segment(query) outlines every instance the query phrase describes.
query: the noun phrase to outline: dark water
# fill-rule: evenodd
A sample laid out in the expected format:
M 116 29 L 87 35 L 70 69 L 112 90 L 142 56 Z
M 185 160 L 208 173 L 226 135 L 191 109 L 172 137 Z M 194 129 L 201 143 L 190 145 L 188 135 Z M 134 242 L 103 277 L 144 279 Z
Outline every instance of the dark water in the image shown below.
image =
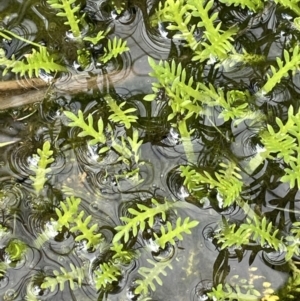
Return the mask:
M 142 100 L 151 90 L 151 83 L 155 80 L 147 74 L 152 70 L 148 63 L 148 55 L 156 60 L 173 58 L 181 62 L 196 81 L 209 82 L 216 86 L 247 89 L 253 94 L 261 85 L 268 68 L 288 45 L 299 39 L 300 34 L 291 25 L 292 12 L 269 3 L 262 12 L 255 14 L 243 9 L 218 5 L 219 19 L 229 26 L 237 23 L 241 29 L 234 42 L 235 48 L 266 56 L 266 61 L 257 65 L 222 68 L 207 64 L 191 62 L 191 53 L 165 29 L 163 23 L 159 28 L 151 27 L 149 17 L 158 5 L 156 1 L 132 1 L 119 17 L 109 1 L 80 1 L 87 16 L 86 30 L 94 33 L 111 26 L 110 37 L 118 36 L 127 41 L 130 51 L 104 65 L 95 65 L 83 71 L 76 64 L 76 46 L 61 18 L 56 17 L 45 1 L 0 1 L 0 20 L 2 26 L 30 40 L 44 44 L 56 54 L 62 54 L 64 63 L 68 65 L 68 72 L 63 80 L 67 82 L 75 74 L 109 74 L 103 84 L 73 95 L 57 91 L 48 93 L 43 102 L 5 111 L 0 114 L 0 142 L 14 142 L 0 150 L 0 224 L 8 229 L 0 235 L 0 262 L 5 263 L 5 274 L 0 280 L 0 296 L 5 300 L 103 300 L 138 300 L 134 293 L 134 282 L 139 276 L 139 267 L 149 266 L 147 258 L 159 262 L 170 261 L 173 269 L 166 269 L 167 276 L 161 276 L 163 283 L 142 300 L 205 300 L 205 292 L 219 283 L 240 284 L 246 292 L 251 286 L 262 296 L 244 300 L 260 300 L 269 293 L 265 290 L 269 287 L 283 297 L 290 271 L 281 254 L 250 247 L 239 254 L 221 251 L 216 245 L 211 235 L 220 228 L 222 217 L 235 221 L 243 220 L 246 213 L 234 206 L 224 211 L 211 200 L 198 207 L 188 193 L 177 168 L 187 160 L 177 132 L 166 120 L 168 109 L 163 105 L 154 105 Z M 139 201 L 146 202 L 153 197 L 190 203 L 187 209 L 179 209 L 177 215 L 201 222 L 183 240 L 157 253 L 147 235 L 139 235 L 132 247 L 139 255 L 122 269 L 122 278 L 105 295 L 95 289 L 94 269 L 109 256 L 109 249 L 115 227 L 121 223 L 120 217 L 126 215 L 126 208 Z M 79 110 L 107 120 L 109 114 L 104 96 L 108 93 L 137 109 L 138 122 L 134 126 L 143 142 L 140 154 L 140 178 L 143 182 L 116 178 L 124 168 L 116 154 L 98 156 L 97 147 L 89 146 L 86 139 L 78 138 L 78 129 L 68 127 L 64 110 L 75 112 Z M 193 143 L 197 165 L 214 171 L 223 156 L 233 158 L 245 167 L 249 159 L 259 148 L 256 139 L 260 129 L 244 123 L 237 126 L 217 120 L 217 110 L 208 118 L 195 119 L 190 126 L 195 129 Z M 253 208 L 261 211 L 283 230 L 288 223 L 298 220 L 299 191 L 279 182 L 280 166 L 274 163 L 266 163 L 244 179 L 246 188 L 242 196 Z M 106 239 L 95 251 L 85 250 L 83 242 L 76 242 L 73 234 L 66 231 L 40 244 L 41 235 L 49 226 L 59 202 L 71 195 L 82 198 L 80 208 L 98 224 Z M 267 116 L 267 123 L 274 124 L 276 116 L 285 119 L 289 105 L 299 108 L 299 76 L 297 74 L 284 79 L 269 96 L 256 100 L 256 108 Z M 45 141 L 50 141 L 54 159 L 46 184 L 39 195 L 34 194 L 30 177 L 33 173 L 30 167 L 37 151 Z M 84 269 L 84 278 L 80 288 L 76 283 L 73 291 L 67 282 L 62 292 L 57 285 L 52 293 L 49 289 L 41 290 L 40 285 L 46 276 L 53 276 L 53 271 L 65 267 L 68 271 L 71 263 Z M 5 250 L 11 239 L 19 239 L 27 245 L 28 249 L 22 259 L 11 263 Z M 2 41 L 1 45 L 6 51 L 6 55 L 20 57 L 31 49 L 25 42 L 14 41 Z M 131 135 L 132 131 L 115 125 L 113 136 Z M 173 223 L 176 219 L 176 212 L 171 212 L 169 218 Z M 2 80 L 14 79 L 15 75 L 8 73 Z M 109 76 L 113 71 L 115 75 L 112 82 Z

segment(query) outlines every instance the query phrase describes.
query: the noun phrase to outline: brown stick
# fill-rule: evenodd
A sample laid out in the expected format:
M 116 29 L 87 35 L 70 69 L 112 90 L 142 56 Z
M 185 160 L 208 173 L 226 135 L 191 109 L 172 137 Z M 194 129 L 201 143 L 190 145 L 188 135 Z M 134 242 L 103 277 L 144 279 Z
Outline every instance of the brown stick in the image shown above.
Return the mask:
M 115 83 L 126 78 L 128 74 L 124 74 L 123 72 L 113 72 L 109 74 L 99 74 L 91 77 L 87 74 L 77 74 L 70 77 L 63 77 L 59 79 L 54 79 L 51 84 L 51 86 L 46 82 L 38 78 L 22 80 L 0 82 L 0 110 L 4 110 L 15 107 L 23 106 L 37 102 L 41 102 L 46 96 L 48 91 L 62 93 L 75 94 L 89 89 L 100 88 L 111 80 Z

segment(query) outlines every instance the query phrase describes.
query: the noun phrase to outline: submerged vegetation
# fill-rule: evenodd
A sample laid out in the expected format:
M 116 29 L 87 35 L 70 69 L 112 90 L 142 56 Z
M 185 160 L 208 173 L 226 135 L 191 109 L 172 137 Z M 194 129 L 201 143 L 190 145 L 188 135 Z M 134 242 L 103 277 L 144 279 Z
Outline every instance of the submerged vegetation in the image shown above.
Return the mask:
M 0 205 L 2 212 L 0 222 L 0 290 L 5 291 L 5 300 L 49 300 L 69 289 L 69 300 L 113 300 L 119 294 L 128 300 L 156 300 L 156 292 L 178 274 L 191 292 L 190 300 L 296 300 L 299 296 L 300 225 L 298 204 L 300 179 L 300 157 L 299 64 L 300 60 L 298 19 L 300 15 L 300 2 L 287 0 L 274 1 L 220 0 L 168 0 L 148 3 L 148 10 L 142 9 L 139 2 L 109 1 L 110 12 L 117 20 L 140 9 L 150 30 L 164 31 L 164 38 L 170 42 L 171 48 L 167 59 L 148 57 L 152 92 L 126 95 L 106 87 L 69 99 L 65 96 L 56 99 L 49 88 L 40 109 L 49 104 L 51 113 L 45 117 L 40 113 L 42 126 L 37 131 L 33 125 L 28 146 L 25 140 L 0 143 L 6 157 L 9 152 L 26 159 L 21 171 L 3 171 Z M 2 46 L 0 53 L 3 79 L 15 75 L 34 77 L 66 72 L 85 72 L 103 75 L 130 50 L 126 39 L 113 36 L 114 28 L 98 20 L 80 0 L 47 0 L 44 4 L 51 17 L 64 25 L 70 37 L 66 42 L 69 51 L 62 55 L 51 46 L 51 39 L 33 41 L 19 34 L 8 24 L 1 28 Z M 189 240 L 200 240 L 201 227 L 204 242 L 217 254 L 210 283 L 194 270 L 195 262 L 189 263 Z M 150 170 L 164 164 L 160 161 L 153 168 L 149 145 L 172 150 L 167 171 L 179 189 L 175 192 L 155 185 L 158 172 L 149 180 Z M 233 276 L 230 268 L 234 261 L 248 266 L 251 274 L 258 256 L 270 270 L 279 265 L 286 276 L 275 284 L 264 275 L 245 276 L 237 267 Z M 20 290 L 3 288 L 1 283 L 15 276 L 13 269 L 29 270 Z M 209 210 L 219 217 L 217 221 L 206 224 L 196 215 Z M 22 52 L 8 54 L 12 41 L 23 44 Z M 42 265 L 35 270 L 33 261 L 34 253 L 43 254 Z M 261 23 L 267 26 L 267 35 L 261 37 L 256 29 Z M 23 236 L 23 227 L 32 231 L 30 238 Z M 54 264 L 48 250 L 61 258 Z M 18 217 L 21 210 L 26 212 L 28 220 Z M 201 260 L 200 246 L 193 249 Z M 179 266 L 182 255 L 186 257 L 185 265 Z M 255 279 L 263 279 L 262 285 L 255 286 Z M 85 181 L 96 187 L 85 188 Z M 14 153 L 12 142 L 19 144 Z M 276 14 L 282 18 L 282 23 L 276 19 Z M 61 164 L 61 160 L 74 165 Z M 280 22 L 275 27 L 271 22 Z

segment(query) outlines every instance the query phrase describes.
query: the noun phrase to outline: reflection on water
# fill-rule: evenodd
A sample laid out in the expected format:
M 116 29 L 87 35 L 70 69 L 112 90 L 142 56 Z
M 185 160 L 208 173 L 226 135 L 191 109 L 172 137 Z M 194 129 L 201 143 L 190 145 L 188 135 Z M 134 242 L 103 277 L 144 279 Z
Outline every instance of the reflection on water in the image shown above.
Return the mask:
M 110 34 L 127 40 L 129 51 L 105 64 L 93 61 L 85 70 L 76 61 L 76 41 L 68 34 L 61 19 L 55 18 L 46 1 L 24 1 L 0 2 L 0 13 L 2 25 L 27 39 L 46 45 L 54 54 L 61 53 L 69 70 L 62 75 L 57 75 L 53 87 L 39 88 L 32 83 L 32 88 L 39 89 L 38 101 L 47 96 L 42 103 L 34 106 L 35 96 L 25 101 L 28 106 L 9 110 L 0 114 L 0 142 L 13 142 L 0 151 L 0 224 L 6 227 L 6 231 L 0 228 L 0 270 L 5 269 L 4 277 L 0 277 L 0 295 L 6 300 L 59 300 L 138 300 L 134 292 L 141 267 L 149 266 L 148 258 L 159 264 L 171 262 L 173 269 L 166 269 L 167 276 L 162 276 L 163 287 L 156 285 L 156 291 L 152 290 L 148 300 L 207 300 L 207 294 L 216 284 L 230 282 L 229 290 L 246 284 L 263 293 L 269 281 L 275 291 L 287 282 L 289 271 L 282 250 L 273 253 L 267 246 L 257 249 L 254 242 L 244 248 L 232 247 L 223 251 L 214 236 L 220 230 L 222 218 L 241 223 L 247 216 L 233 205 L 225 210 L 220 206 L 220 196 L 212 189 L 196 198 L 188 193 L 178 168 L 180 164 L 187 164 L 179 132 L 166 119 L 169 113 L 164 92 L 159 96 L 162 101 L 156 105 L 142 100 L 145 94 L 151 93 L 151 83 L 155 80 L 147 74 L 151 71 L 148 61 L 148 55 L 157 60 L 175 58 L 182 62 L 197 81 L 238 89 L 248 89 L 258 110 L 268 118 L 268 122 L 274 122 L 277 115 L 286 118 L 287 102 L 299 106 L 299 76 L 279 84 L 269 96 L 253 96 L 260 88 L 267 67 L 264 63 L 248 66 L 227 64 L 219 67 L 190 62 L 190 54 L 179 39 L 174 38 L 163 23 L 154 28 L 150 26 L 149 14 L 155 10 L 157 3 L 153 1 L 132 5 L 119 15 L 109 1 L 89 1 L 81 8 L 87 13 L 89 26 L 82 29 L 100 31 L 106 23 L 111 29 Z M 241 165 L 246 188 L 242 193 L 242 197 L 282 226 L 282 232 L 290 233 L 291 221 L 298 220 L 299 206 L 291 205 L 290 199 L 298 201 L 299 196 L 284 184 L 277 184 L 283 168 L 276 163 L 265 163 L 249 177 L 246 168 L 252 156 L 261 150 L 257 137 L 260 129 L 249 121 L 231 125 L 218 118 L 219 108 L 209 109 L 211 113 L 190 125 L 194 130 L 192 140 L 199 168 L 215 172 L 222 158 L 232 158 Z M 95 290 L 95 269 L 112 258 L 111 243 L 116 232 L 114 228 L 123 223 L 122 217 L 131 217 L 139 201 L 151 207 L 151 197 L 163 203 L 166 198 L 188 204 L 181 215 L 201 222 L 190 235 L 172 245 L 168 243 L 163 250 L 152 239 L 167 222 L 161 217 L 155 217 L 153 227 L 147 227 L 130 240 L 128 248 L 134 252 L 127 264 L 122 264 L 118 285 L 110 285 L 105 293 Z M 80 129 L 67 127 L 68 120 L 62 111 L 77 112 L 81 109 L 86 117 L 90 113 L 95 120 L 104 119 L 104 132 L 109 142 L 133 134 L 119 124 L 109 127 L 107 122 L 109 111 L 104 98 L 108 93 L 120 101 L 126 101 L 127 108 L 135 108 L 138 121 L 134 126 L 143 140 L 137 177 L 140 181 L 123 176 L 128 165 L 114 149 L 99 155 L 100 145 L 89 145 L 86 137 L 79 137 Z M 299 37 L 292 31 L 288 38 L 281 35 L 282 27 L 287 21 L 273 4 L 268 4 L 262 13 L 254 14 L 242 9 L 220 5 L 220 20 L 234 25 L 238 22 L 243 30 L 237 35 L 236 48 L 252 52 L 254 42 L 256 53 L 272 61 L 285 46 Z M 86 217 L 91 215 L 104 239 L 99 248 L 87 250 L 85 242 L 76 240 L 73 230 L 65 226 L 59 233 L 54 226 L 60 201 L 71 195 L 81 198 L 80 208 Z M 36 164 L 34 155 L 46 140 L 51 142 L 54 161 L 47 176 L 47 182 L 38 196 L 32 188 L 32 165 Z M 40 288 L 46 276 L 53 275 L 63 267 L 70 271 L 72 265 L 84 268 L 82 286 L 75 282 L 73 290 L 69 285 Z M 18 239 L 27 244 L 28 249 L 19 261 L 10 260 L 6 247 L 10 238 Z M 29 46 L 19 41 L 3 41 L 1 45 L 8 56 L 22 54 Z M 176 209 L 169 211 L 167 220 L 173 227 L 176 222 Z M 104 49 L 89 46 L 95 56 Z M 2 80 L 13 79 L 13 74 L 7 74 Z M 198 40 L 203 33 L 199 31 L 194 34 Z

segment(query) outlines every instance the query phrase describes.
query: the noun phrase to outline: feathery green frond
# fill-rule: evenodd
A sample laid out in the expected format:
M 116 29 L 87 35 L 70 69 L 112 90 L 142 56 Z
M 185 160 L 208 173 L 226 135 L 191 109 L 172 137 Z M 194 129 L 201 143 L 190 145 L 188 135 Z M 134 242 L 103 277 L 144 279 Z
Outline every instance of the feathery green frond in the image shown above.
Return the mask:
M 284 58 L 283 62 L 278 56 L 276 59 L 278 66 L 278 70 L 273 66 L 269 67 L 271 68 L 271 75 L 267 74 L 267 81 L 261 89 L 260 91 L 264 94 L 266 94 L 270 92 L 276 85 L 278 83 L 282 80 L 283 77 L 287 77 L 289 72 L 295 73 L 299 68 L 300 60 L 300 54 L 299 45 L 297 44 L 292 50 L 292 56 L 285 48 L 283 54 Z
M 21 60 L 16 60 L 14 54 L 10 59 L 6 59 L 4 50 L 0 48 L 0 65 L 6 66 L 3 72 L 3 76 L 10 70 L 15 73 L 20 73 L 21 76 L 23 76 L 27 73 L 30 78 L 34 76 L 38 77 L 41 69 L 48 73 L 52 72 L 61 71 L 65 71 L 66 69 L 65 67 L 55 63 L 53 57 L 51 57 L 47 51 L 46 47 L 39 47 L 39 50 L 32 49 L 32 53 L 25 55 L 25 59 Z
M 37 152 L 38 154 L 34 156 L 35 163 L 30 165 L 30 169 L 35 173 L 35 176 L 30 176 L 30 178 L 33 182 L 33 186 L 37 194 L 43 189 L 44 185 L 47 180 L 46 176 L 51 170 L 51 168 L 47 168 L 48 164 L 52 163 L 54 160 L 52 157 L 53 151 L 49 149 L 51 146 L 49 141 L 45 141 L 42 149 L 38 149 Z
M 130 234 L 134 237 L 137 236 L 139 230 L 143 231 L 148 223 L 151 228 L 154 223 L 154 217 L 161 214 L 161 218 L 164 222 L 166 219 L 166 212 L 173 207 L 173 203 L 166 201 L 161 204 L 156 200 L 152 198 L 151 202 L 152 202 L 153 207 L 148 207 L 142 204 L 137 204 L 138 210 L 129 207 L 128 212 L 133 216 L 132 218 L 128 217 L 123 217 L 119 218 L 126 224 L 115 227 L 116 233 L 113 239 L 113 244 L 118 243 L 123 237 L 125 244 L 129 240 Z
M 225 4 L 228 5 L 239 6 L 244 9 L 245 8 L 247 8 L 255 12 L 262 9 L 264 4 L 263 0 L 219 0 L 220 2 Z
M 90 143 L 88 144 L 93 145 L 99 143 L 103 144 L 106 143 L 106 138 L 104 126 L 102 118 L 99 118 L 97 125 L 98 129 L 99 130 L 94 130 L 94 122 L 93 117 L 90 113 L 87 118 L 88 122 L 88 123 L 85 122 L 83 114 L 81 110 L 79 110 L 78 113 L 78 117 L 74 114 L 73 113 L 68 111 L 64 111 L 64 114 L 73 121 L 68 124 L 68 126 L 72 127 L 76 126 L 84 130 L 77 135 L 80 137 L 90 136 L 94 138 L 88 142 Z M 99 153 L 101 153 L 105 152 L 109 149 L 106 145 L 100 149 Z
M 282 6 L 290 9 L 295 12 L 298 16 L 300 16 L 300 12 L 299 1 L 297 0 L 273 0 L 276 4 L 280 4 Z
M 80 198 L 76 198 L 73 196 L 69 197 L 66 198 L 66 204 L 62 201 L 60 202 L 60 206 L 62 210 L 62 211 L 56 207 L 55 211 L 57 215 L 58 219 L 57 220 L 57 229 L 60 231 L 64 225 L 67 229 L 71 223 L 74 223 L 75 216 L 78 214 L 78 208 L 81 201 L 81 199 Z
M 174 38 L 186 40 L 189 47 L 194 50 L 198 45 L 198 43 L 194 36 L 194 32 L 196 27 L 195 25 L 190 26 L 189 23 L 192 16 L 190 10 L 190 6 L 186 5 L 185 0 L 166 0 L 163 4 L 159 1 L 158 11 L 157 9 L 155 15 L 151 17 L 151 21 L 152 25 L 156 25 L 158 23 L 163 22 L 167 22 L 171 24 L 167 26 L 167 30 L 172 30 L 177 32 Z
M 267 223 L 266 216 L 261 219 L 254 215 L 253 219 L 247 219 L 246 223 L 243 223 L 237 227 L 237 225 L 235 224 L 228 225 L 228 222 L 223 218 L 223 226 L 220 232 L 216 233 L 215 237 L 221 245 L 221 249 L 234 246 L 238 247 L 249 244 L 250 240 L 256 240 L 262 247 L 266 247 L 266 244 L 273 249 L 278 250 L 283 247 L 282 241 L 276 237 L 278 233 L 278 229 L 273 232 L 273 226 L 272 222 Z
M 284 170 L 285 174 L 281 179 L 282 182 L 289 182 L 291 188 L 296 186 L 300 187 L 300 118 L 300 110 L 295 114 L 292 106 L 290 106 L 288 112 L 288 119 L 284 125 L 280 118 L 276 118 L 276 122 L 279 129 L 276 133 L 274 129 L 271 125 L 267 125 L 267 131 L 262 132 L 260 135 L 261 141 L 264 146 L 264 151 L 259 155 L 262 159 L 267 158 L 274 159 L 274 157 L 281 159 L 281 157 L 287 166 Z
M 83 234 L 79 235 L 76 235 L 75 241 L 87 240 L 86 248 L 94 247 L 101 242 L 102 238 L 102 234 L 100 233 L 95 234 L 94 232 L 96 232 L 98 228 L 98 224 L 93 224 L 90 228 L 89 225 L 90 221 L 91 223 L 92 216 L 90 215 L 83 220 L 82 219 L 85 211 L 81 211 L 79 215 L 76 217 L 74 221 L 76 225 L 71 228 L 70 229 L 71 232 L 75 232 L 79 231 Z
M 120 276 L 121 272 L 119 268 L 111 262 L 105 263 L 101 264 L 100 265 L 99 270 L 95 270 L 94 272 L 95 280 L 96 284 L 95 285 L 97 290 L 101 289 L 105 289 L 107 285 L 113 283 L 114 281 L 118 281 L 118 276 Z
M 108 28 L 105 32 L 103 31 L 99 31 L 97 35 L 95 36 L 97 37 L 84 37 L 83 40 L 85 41 L 89 41 L 93 44 L 95 45 L 97 44 L 106 37 L 110 30 L 110 28 Z
M 172 225 L 169 221 L 168 221 L 166 225 L 167 229 L 167 233 L 164 226 L 161 226 L 161 234 L 159 237 L 158 235 L 154 233 L 156 243 L 163 249 L 164 249 L 167 243 L 169 243 L 173 245 L 175 244 L 175 240 L 176 238 L 179 240 L 183 240 L 182 233 L 192 234 L 191 233 L 190 229 L 191 229 L 195 227 L 200 223 L 197 221 L 189 221 L 189 217 L 186 217 L 181 226 L 181 217 L 179 217 L 176 222 L 176 225 L 173 230 Z
M 222 162 L 220 165 L 221 169 L 217 172 L 212 175 L 206 171 L 200 172 L 196 171 L 190 166 L 180 166 L 181 176 L 184 177 L 184 184 L 191 193 L 195 192 L 205 185 L 209 185 L 209 189 L 217 189 L 218 193 L 223 200 L 223 206 L 227 207 L 233 204 L 239 197 L 242 190 L 243 184 L 241 180 L 240 170 L 233 161 L 226 164 Z
M 223 220 L 223 225 L 221 231 L 215 233 L 214 237 L 218 239 L 218 243 L 221 244 L 221 249 L 225 249 L 225 248 L 234 246 L 237 247 L 242 247 L 240 246 L 249 244 L 251 234 L 250 230 L 238 227 L 235 223 L 233 223 L 229 225 L 226 219 L 224 217 Z
M 202 108 L 197 101 L 201 99 L 202 95 L 198 90 L 199 87 L 194 85 L 194 80 L 191 76 L 187 82 L 187 77 L 186 70 L 183 68 L 181 63 L 177 64 L 173 59 L 170 64 L 168 61 L 160 61 L 158 64 L 149 56 L 148 61 L 153 70 L 149 75 L 156 78 L 158 81 L 158 83 L 152 83 L 152 89 L 156 94 L 160 88 L 164 88 L 169 98 L 169 102 L 168 103 L 172 110 L 172 113 L 168 116 L 168 120 L 172 119 L 178 114 L 185 115 L 186 120 L 194 114 L 198 115 L 202 112 Z M 146 100 L 154 100 L 153 95 L 149 95 L 144 98 Z
M 108 40 L 107 48 L 106 46 L 104 49 L 105 54 L 100 58 L 101 63 L 102 62 L 105 63 L 112 59 L 113 58 L 115 58 L 122 53 L 130 50 L 128 46 L 127 48 L 127 41 L 123 41 L 121 38 L 117 39 L 116 35 L 113 40 Z
M 115 263 L 127 264 L 131 262 L 136 255 L 136 254 L 134 251 L 130 250 L 125 250 L 123 244 L 115 243 L 114 244 L 110 249 L 110 250 L 114 252 L 114 254 L 112 258 L 112 261 Z
M 192 60 L 196 60 L 203 61 L 209 59 L 213 61 L 217 60 L 221 60 L 226 58 L 229 52 L 233 50 L 232 42 L 234 41 L 233 37 L 237 32 L 237 28 L 231 28 L 226 31 L 220 29 L 222 23 L 218 23 L 215 27 L 215 22 L 218 17 L 218 12 L 212 13 L 210 11 L 214 4 L 214 0 L 207 1 L 187 0 L 187 3 L 192 10 L 192 16 L 200 19 L 201 20 L 197 23 L 197 27 L 205 27 L 204 36 L 205 38 L 200 47 L 195 51 L 195 55 Z M 204 3 L 206 4 L 204 7 Z
M 281 240 L 276 237 L 278 233 L 279 229 L 277 229 L 273 231 L 274 226 L 273 226 L 272 222 L 267 223 L 267 220 L 265 216 L 261 219 L 254 215 L 253 220 L 249 219 L 247 219 L 247 223 L 248 224 L 244 223 L 239 227 L 241 228 L 245 231 L 250 231 L 252 240 L 256 240 L 260 243 L 261 247 L 265 247 L 265 244 L 267 244 L 274 249 L 278 251 L 282 244 Z
M 300 222 L 294 222 L 292 225 L 291 229 L 290 231 L 291 235 L 288 235 L 284 238 L 286 247 L 286 254 L 285 258 L 287 262 L 288 261 L 294 256 L 299 256 L 300 254 Z
M 143 142 L 143 140 L 138 140 L 139 138 L 139 134 L 137 130 L 133 130 L 132 139 L 131 137 L 127 137 L 128 144 L 129 144 L 132 154 L 133 154 L 135 163 L 138 163 L 139 161 L 139 156 L 140 148 Z
M 83 268 L 76 267 L 71 263 L 70 265 L 71 271 L 67 271 L 64 267 L 60 267 L 60 272 L 56 270 L 53 271 L 54 277 L 53 277 L 46 276 L 41 286 L 42 289 L 46 289 L 49 288 L 52 293 L 54 291 L 56 286 L 59 285 L 61 291 L 63 291 L 64 290 L 65 282 L 69 282 L 70 286 L 70 287 L 73 291 L 75 287 L 74 285 L 75 281 L 78 285 L 80 287 L 84 278 L 84 273 Z
M 81 35 L 78 23 L 80 22 L 80 17 L 79 19 L 76 15 L 79 10 L 80 10 L 80 6 L 79 4 L 77 5 L 75 4 L 76 0 L 47 0 L 47 3 L 54 9 L 59 10 L 59 12 L 55 15 L 66 18 L 68 20 L 63 24 L 69 25 L 73 34 L 75 38 L 81 37 Z
M 160 277 L 160 273 L 161 274 L 165 276 L 168 274 L 165 270 L 167 268 L 172 269 L 171 263 L 169 262 L 155 262 L 149 259 L 146 260 L 153 266 L 151 268 L 143 267 L 139 268 L 138 273 L 145 278 L 142 280 L 139 279 L 134 282 L 138 285 L 135 290 L 135 294 L 144 294 L 144 295 L 148 294 L 149 288 L 150 287 L 154 292 L 156 289 L 154 282 L 155 281 L 160 285 L 162 285 L 162 281 Z
M 212 291 L 207 293 L 207 296 L 213 300 L 220 301 L 235 301 L 237 300 L 244 301 L 271 300 L 269 301 L 274 300 L 275 301 L 279 299 L 275 298 L 277 299 L 270 299 L 264 298 L 260 299 L 261 295 L 259 291 L 255 290 L 251 285 L 249 289 L 245 288 L 245 285 L 241 286 L 237 285 L 232 286 L 226 283 L 224 285 L 222 284 L 218 284 L 216 288 L 214 287 L 213 286 Z
M 109 116 L 109 120 L 110 120 L 117 123 L 123 124 L 127 130 L 128 129 L 131 128 L 131 124 L 136 122 L 138 118 L 137 116 L 130 114 L 136 111 L 136 109 L 134 108 L 129 108 L 126 110 L 122 110 L 122 108 L 126 103 L 126 101 L 122 102 L 119 106 L 117 103 L 110 95 L 105 95 L 105 99 L 110 109 L 111 114 Z

